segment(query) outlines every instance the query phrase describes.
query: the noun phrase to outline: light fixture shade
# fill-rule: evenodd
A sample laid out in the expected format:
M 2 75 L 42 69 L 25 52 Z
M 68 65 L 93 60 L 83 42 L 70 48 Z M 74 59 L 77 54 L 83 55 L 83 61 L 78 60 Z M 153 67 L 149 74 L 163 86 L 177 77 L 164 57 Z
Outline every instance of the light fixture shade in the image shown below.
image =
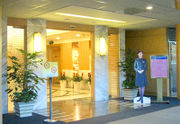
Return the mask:
M 36 52 L 40 52 L 41 50 L 41 34 L 37 32 L 35 32 L 34 35 L 34 51 Z
M 99 51 L 100 49 L 99 54 L 101 55 L 105 55 L 106 53 L 106 42 L 104 37 L 100 37 L 100 42 L 99 40 L 100 45 L 99 43 L 100 48 Z

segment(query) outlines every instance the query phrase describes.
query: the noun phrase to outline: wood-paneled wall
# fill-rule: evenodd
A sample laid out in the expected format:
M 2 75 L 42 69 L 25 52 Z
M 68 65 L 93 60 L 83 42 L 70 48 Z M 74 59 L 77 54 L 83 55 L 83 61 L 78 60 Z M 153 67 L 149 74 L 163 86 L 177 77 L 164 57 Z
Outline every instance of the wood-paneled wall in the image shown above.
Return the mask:
M 111 34 L 108 38 L 108 53 L 109 69 L 109 92 L 112 97 L 119 97 L 119 71 L 118 67 L 119 53 L 119 48 L 118 35 L 116 34 Z
M 154 29 L 145 30 L 137 31 L 127 31 L 126 34 L 126 49 L 130 48 L 131 49 L 137 52 L 139 50 L 143 50 L 144 52 L 144 58 L 146 58 L 148 62 L 148 67 L 149 67 L 147 72 L 148 78 L 149 83 L 146 88 L 146 94 L 149 94 L 156 95 L 156 79 L 151 79 L 150 74 L 150 55 L 167 55 L 168 53 L 167 41 L 166 34 L 166 28 L 156 28 Z M 163 95 L 166 96 L 169 94 L 169 83 L 168 79 L 163 79 Z

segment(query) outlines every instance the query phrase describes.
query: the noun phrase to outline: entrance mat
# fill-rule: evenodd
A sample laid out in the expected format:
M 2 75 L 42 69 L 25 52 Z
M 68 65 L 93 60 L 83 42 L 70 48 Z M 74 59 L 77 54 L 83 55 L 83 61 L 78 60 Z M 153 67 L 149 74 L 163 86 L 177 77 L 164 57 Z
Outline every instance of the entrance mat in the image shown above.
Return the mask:
M 16 113 L 7 113 L 9 114 L 4 114 L 3 117 L 3 124 L 49 124 L 43 121 L 43 120 L 47 118 L 48 117 L 46 117 L 36 114 L 32 113 L 34 114 L 30 117 L 20 118 L 19 117 L 14 114 Z M 53 123 L 54 124 L 66 124 L 63 122 L 57 121 L 59 122 Z

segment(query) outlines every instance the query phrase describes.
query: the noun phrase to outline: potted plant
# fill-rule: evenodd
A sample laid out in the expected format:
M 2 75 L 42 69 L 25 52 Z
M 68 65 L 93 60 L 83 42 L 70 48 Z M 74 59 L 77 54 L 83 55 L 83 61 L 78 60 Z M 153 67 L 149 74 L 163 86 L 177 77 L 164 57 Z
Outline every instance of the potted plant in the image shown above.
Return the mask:
M 91 89 L 91 73 L 88 73 L 88 87 L 90 91 Z
M 135 85 L 135 73 L 136 75 L 134 68 L 134 62 L 136 58 L 136 56 L 135 52 L 130 49 L 128 49 L 125 53 L 125 58 L 124 58 L 122 62 L 121 60 L 119 67 L 121 68 L 120 70 L 124 73 L 125 79 L 122 84 L 123 88 L 123 95 L 125 100 L 132 100 L 136 97 L 137 97 L 138 90 L 136 86 Z
M 25 57 L 25 61 L 23 62 L 19 61 L 21 60 L 14 56 L 9 57 L 11 64 L 12 65 L 7 66 L 7 74 L 3 76 L 7 76 L 7 82 L 9 85 L 8 89 L 6 89 L 6 91 L 9 95 L 11 99 L 14 103 L 14 108 L 16 115 L 18 115 L 20 117 L 24 117 L 31 116 L 34 103 L 37 97 L 39 88 L 38 89 L 38 84 L 45 81 L 45 79 L 40 77 L 36 74 L 34 72 L 35 69 L 37 69 L 39 64 L 42 64 L 42 59 L 38 58 L 40 57 L 39 52 L 29 53 L 26 52 L 26 51 L 19 49 L 17 50 Z
M 76 75 L 74 72 L 73 76 L 74 88 L 74 90 L 80 90 L 80 81 L 82 81 L 82 77 L 78 75 L 80 74 L 76 73 Z
M 62 75 L 62 73 L 59 75 L 61 75 L 59 79 L 60 79 L 60 87 L 61 89 L 65 89 L 67 86 L 67 79 L 65 75 L 65 71 Z

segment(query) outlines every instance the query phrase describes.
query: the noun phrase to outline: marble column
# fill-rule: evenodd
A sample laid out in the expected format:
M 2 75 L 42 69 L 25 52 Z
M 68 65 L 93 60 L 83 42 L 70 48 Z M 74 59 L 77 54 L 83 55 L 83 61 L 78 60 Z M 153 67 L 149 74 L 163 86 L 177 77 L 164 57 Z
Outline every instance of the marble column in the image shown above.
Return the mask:
M 2 54 L 1 60 L 2 64 L 1 62 L 1 71 L 2 75 L 3 75 L 7 74 L 7 19 L 6 6 L 7 4 L 5 0 L 2 0 L 2 6 L 3 4 L 2 11 L 2 24 L 1 22 L 2 30 L 2 52 L 1 56 Z M 7 92 L 4 91 L 7 89 L 7 78 L 3 76 L 2 76 L 2 80 L 1 78 L 2 84 L 2 102 L 3 100 L 2 105 L 2 112 L 3 114 L 8 113 L 8 96 Z
M 125 56 L 125 30 L 123 29 L 119 29 L 119 62 L 123 60 Z M 121 70 L 120 72 L 121 68 L 119 68 L 120 73 L 119 74 L 119 78 L 120 76 L 119 80 L 119 84 L 120 90 L 119 89 L 120 93 L 120 97 L 123 97 L 122 90 L 122 84 L 125 79 L 124 74 Z
M 34 33 L 37 32 L 41 34 L 41 44 L 40 48 L 41 46 L 42 58 L 44 60 L 46 60 L 46 21 L 43 19 L 28 19 L 27 22 L 27 51 L 30 52 L 35 52 L 34 46 L 34 42 L 33 37 Z M 38 85 L 38 86 L 40 90 L 38 92 L 38 97 L 34 106 L 34 110 L 37 109 L 42 109 L 47 108 L 47 83 L 42 83 Z M 34 72 L 39 75 L 37 76 L 43 77 L 42 72 L 42 66 L 38 66 L 40 67 Z
M 104 26 L 97 25 L 96 27 L 95 25 L 95 31 L 94 38 L 95 36 L 94 43 L 95 52 L 94 61 L 94 82 L 95 80 L 94 91 L 95 101 L 99 101 L 108 100 L 109 98 L 109 88 L 108 71 L 108 46 L 107 48 L 108 40 L 108 27 Z M 105 38 L 106 46 L 106 54 L 102 56 L 99 55 L 100 41 L 100 37 L 104 37 Z
M 0 69 L 0 76 L 1 74 L 0 79 L 0 124 L 2 124 L 2 107 L 3 109 L 2 104 L 2 62 L 1 60 L 0 62 L 0 66 L 1 64 Z M 2 7 L 3 9 L 2 4 L 2 0 L 0 2 L 0 57 L 2 61 L 2 53 L 3 53 L 2 50 L 2 14 L 3 16 L 2 11 L 3 11 Z

